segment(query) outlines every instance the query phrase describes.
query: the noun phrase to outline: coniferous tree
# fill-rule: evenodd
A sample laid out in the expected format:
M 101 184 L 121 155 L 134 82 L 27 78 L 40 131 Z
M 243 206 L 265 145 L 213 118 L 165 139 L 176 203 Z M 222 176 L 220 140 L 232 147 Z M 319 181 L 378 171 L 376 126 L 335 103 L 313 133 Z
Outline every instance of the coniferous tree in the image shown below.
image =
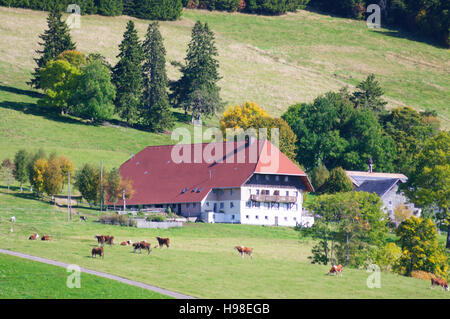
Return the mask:
M 172 90 L 171 99 L 175 105 L 184 109 L 186 113 L 192 110 L 192 118 L 212 115 L 224 106 L 220 96 L 220 87 L 216 84 L 220 79 L 218 71 L 219 64 L 216 58 L 218 55 L 213 32 L 209 29 L 207 23 L 203 24 L 198 20 L 192 30 L 192 38 L 188 46 L 187 55 L 185 59 L 185 65 L 178 64 L 182 73 L 181 78 L 177 81 L 172 83 Z
M 154 22 L 149 25 L 147 32 L 146 38 L 143 44 L 144 57 L 143 72 L 143 82 L 144 88 L 142 100 L 141 112 L 143 120 L 143 124 L 148 127 L 153 131 L 161 132 L 172 127 L 174 123 L 174 119 L 169 108 L 168 94 L 167 90 L 168 86 L 168 80 L 165 65 L 166 61 L 165 57 L 166 51 L 163 44 L 163 40 L 160 32 L 158 23 Z
M 357 91 L 353 93 L 352 100 L 355 105 L 355 107 L 366 108 L 378 113 L 383 111 L 385 106 L 387 103 L 381 98 L 384 93 L 378 81 L 375 80 L 375 74 L 370 74 L 365 80 L 359 83 L 357 87 Z
M 40 79 L 39 72 L 41 68 L 47 64 L 47 62 L 56 57 L 61 53 L 67 50 L 76 50 L 76 45 L 72 41 L 68 27 L 65 21 L 61 20 L 61 12 L 56 9 L 51 10 L 47 19 L 48 29 L 43 32 L 45 33 L 39 36 L 43 42 L 38 42 L 44 49 L 35 51 L 42 56 L 35 58 L 37 65 L 33 74 L 33 77 L 29 83 L 33 87 L 40 88 Z
M 115 84 L 117 91 L 115 102 L 117 113 L 129 123 L 131 124 L 137 122 L 140 101 L 142 93 L 142 66 L 143 54 L 141 45 L 133 21 L 130 20 L 127 25 L 122 41 L 119 47 L 120 52 L 118 56 L 119 60 L 115 67 L 113 68 L 112 81 Z

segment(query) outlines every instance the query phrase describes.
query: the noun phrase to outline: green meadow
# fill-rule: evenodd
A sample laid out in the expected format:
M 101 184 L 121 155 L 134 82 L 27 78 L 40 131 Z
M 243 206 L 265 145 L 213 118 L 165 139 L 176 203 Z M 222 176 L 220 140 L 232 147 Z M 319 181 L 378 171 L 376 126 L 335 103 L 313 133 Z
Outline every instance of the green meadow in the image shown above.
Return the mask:
M 67 272 L 65 268 L 49 265 L 12 256 L 0 254 L 0 299 L 117 299 L 127 298 L 140 299 L 162 299 L 171 298 L 166 296 L 140 288 L 136 287 L 88 274 L 81 273 L 80 278 L 80 288 L 68 288 L 66 284 L 68 276 L 72 273 Z
M 80 213 L 89 217 L 88 223 L 80 222 L 76 214 L 71 222 L 66 221 L 66 210 L 35 199 L 30 193 L 19 193 L 17 183 L 12 183 L 10 195 L 6 189 L 6 181 L 0 178 L 0 248 L 14 250 L 110 273 L 200 298 L 449 298 L 449 294 L 437 289 L 429 290 L 429 282 L 386 273 L 381 273 L 381 288 L 369 289 L 366 283 L 369 274 L 365 270 L 345 269 L 343 278 L 327 276 L 328 266 L 312 265 L 308 259 L 314 241 L 303 238 L 292 228 L 218 224 L 186 224 L 182 229 L 154 230 L 105 225 L 96 222 L 100 212 L 78 207 Z M 192 26 L 196 20 L 207 21 L 215 33 L 219 54 L 222 96 L 228 104 L 240 104 L 249 99 L 256 102 L 274 116 L 281 115 L 289 105 L 299 102 L 310 102 L 318 95 L 347 85 L 353 88 L 370 73 L 375 73 L 385 90 L 389 107 L 408 105 L 420 110 L 437 110 L 443 126 L 449 128 L 449 51 L 392 30 L 369 30 L 363 22 L 302 11 L 278 17 L 186 10 L 180 20 L 160 23 L 167 51 L 169 78 L 176 79 L 179 73 L 168 61 L 183 61 Z M 8 157 L 12 159 L 17 150 L 25 148 L 31 151 L 41 148 L 69 157 L 78 169 L 85 163 L 99 163 L 103 160 L 106 168 L 116 167 L 148 145 L 176 144 L 169 132 L 156 134 L 125 126 L 116 119 L 94 126 L 71 116 L 63 116 L 40 109 L 36 103 L 42 93 L 31 89 L 26 84 L 34 67 L 38 40 L 46 26 L 46 12 L 0 7 L 0 161 Z M 66 291 L 43 275 L 32 280 L 33 274 L 54 273 L 56 277 L 65 275 L 66 270 L 24 261 L 17 267 L 17 258 L 0 256 L 0 286 L 0 298 L 123 298 L 158 298 L 162 296 L 86 275 L 87 288 L 79 293 Z M 85 53 L 101 53 L 114 65 L 128 17 L 95 16 L 82 16 L 81 28 L 70 31 L 79 50 Z M 90 258 L 90 250 L 96 245 L 95 234 L 114 234 L 116 243 L 125 240 L 146 240 L 156 245 L 155 236 L 171 237 L 171 249 L 153 249 L 151 255 L 133 253 L 131 248 L 118 245 L 105 247 L 105 260 Z M 240 258 L 233 249 L 237 244 L 255 248 L 254 259 Z M 175 127 L 195 131 L 184 113 L 174 110 L 177 121 Z M 27 241 L 29 234 L 50 234 L 52 241 Z M 133 18 L 142 39 L 149 22 Z M 204 121 L 206 127 L 218 126 L 218 117 Z M 9 219 L 13 214 L 18 219 L 12 233 Z M 98 286 L 110 287 L 111 295 L 103 295 Z M 42 289 L 53 291 L 49 295 L 29 292 Z
M 308 259 L 313 241 L 308 239 L 300 239 L 298 233 L 293 228 L 222 224 L 189 223 L 180 228 L 166 230 L 142 229 L 101 224 L 95 221 L 100 212 L 87 209 L 79 209 L 81 214 L 88 216 L 88 222 L 80 222 L 77 215 L 68 223 L 66 209 L 55 207 L 45 202 L 34 200 L 29 194 L 12 191 L 8 195 L 3 188 L 0 192 L 0 248 L 18 251 L 109 273 L 200 298 L 427 298 L 450 298 L 450 294 L 438 289 L 431 290 L 428 281 L 381 272 L 381 288 L 368 288 L 367 279 L 371 274 L 362 269 L 344 269 L 343 277 L 327 276 L 329 266 L 312 265 Z M 146 240 L 156 246 L 156 236 L 168 237 L 172 240 L 170 248 L 153 248 L 150 255 L 134 253 L 131 247 L 117 245 L 121 241 L 130 239 L 134 241 Z M 107 234 L 115 236 L 115 245 L 105 247 L 105 259 L 91 258 L 90 251 L 97 243 L 95 234 Z M 241 258 L 233 248 L 237 245 L 245 245 L 254 248 L 253 259 Z M 30 233 L 48 234 L 52 239 L 48 242 L 27 240 Z M 11 224 L 9 220 L 12 215 L 16 217 L 14 232 L 10 232 Z M 133 298 L 141 295 L 131 291 L 120 297 Z M 43 282 L 34 284 L 47 285 Z M 86 296 L 92 296 L 90 291 Z

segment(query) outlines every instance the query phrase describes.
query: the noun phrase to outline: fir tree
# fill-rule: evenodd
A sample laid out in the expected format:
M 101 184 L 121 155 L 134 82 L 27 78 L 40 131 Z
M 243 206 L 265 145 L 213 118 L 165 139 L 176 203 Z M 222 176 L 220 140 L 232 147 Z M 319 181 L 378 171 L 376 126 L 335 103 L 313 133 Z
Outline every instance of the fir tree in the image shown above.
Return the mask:
M 213 115 L 224 105 L 220 97 L 220 88 L 216 85 L 220 78 L 218 71 L 219 64 L 216 58 L 218 55 L 213 32 L 209 29 L 208 25 L 197 21 L 192 31 L 192 38 L 188 46 L 187 55 L 185 59 L 185 65 L 178 64 L 182 73 L 181 78 L 172 84 L 172 90 L 171 99 L 176 106 L 184 108 L 185 112 L 192 111 L 192 117 L 199 117 L 202 115 Z
M 39 45 L 43 46 L 43 50 L 36 50 L 36 53 L 42 55 L 38 58 L 35 58 L 37 65 L 33 74 L 33 77 L 28 84 L 36 88 L 40 88 L 40 79 L 39 72 L 41 68 L 47 64 L 47 62 L 56 57 L 61 53 L 67 50 L 75 50 L 76 46 L 74 42 L 72 42 L 68 26 L 65 22 L 61 20 L 61 12 L 56 9 L 51 10 L 47 19 L 48 29 L 43 32 L 45 33 L 39 36 L 43 42 L 39 42 Z
M 130 124 L 135 123 L 138 119 L 138 110 L 142 93 L 142 68 L 143 54 L 141 46 L 134 23 L 130 20 L 127 25 L 122 41 L 119 47 L 120 52 L 118 56 L 119 60 L 115 67 L 113 68 L 112 81 L 115 84 L 117 91 L 115 102 L 117 113 Z
M 356 107 L 362 108 L 366 108 L 378 113 L 383 111 L 385 106 L 387 103 L 381 98 L 384 93 L 378 81 L 375 80 L 375 74 L 370 74 L 365 80 L 359 83 L 357 87 L 358 91 L 354 92 L 352 98 L 351 98 Z
M 165 57 L 166 51 L 163 44 L 163 40 L 160 32 L 158 22 L 154 22 L 149 25 L 147 32 L 146 38 L 143 44 L 144 57 L 143 72 L 143 81 L 144 87 L 141 110 L 144 125 L 148 127 L 153 131 L 161 132 L 172 127 L 174 123 L 174 119 L 169 108 L 168 94 L 167 90 L 168 82 L 165 65 L 166 61 Z

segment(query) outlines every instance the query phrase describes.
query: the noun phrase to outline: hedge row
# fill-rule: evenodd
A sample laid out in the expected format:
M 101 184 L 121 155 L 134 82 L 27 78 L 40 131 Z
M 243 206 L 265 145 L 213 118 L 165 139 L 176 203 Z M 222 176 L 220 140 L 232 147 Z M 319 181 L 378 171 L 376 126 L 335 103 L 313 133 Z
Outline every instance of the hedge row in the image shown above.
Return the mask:
M 68 6 L 75 2 L 80 8 L 81 14 L 98 14 L 108 16 L 127 15 L 145 19 L 156 20 L 176 20 L 181 16 L 182 10 L 182 0 L 79 0 L 75 1 L 71 0 L 0 0 L 0 6 L 25 8 L 48 11 L 55 7 L 61 10 L 67 11 Z
M 218 10 L 234 12 L 237 11 L 269 15 L 278 15 L 283 14 L 289 11 L 294 11 L 305 7 L 310 0 L 183 0 L 183 5 L 188 8 L 193 8 L 213 10 Z
M 235 12 L 236 11 L 251 13 L 270 15 L 277 15 L 296 10 L 305 7 L 309 0 L 77 0 L 76 3 L 81 9 L 81 14 L 98 14 L 108 16 L 127 15 L 144 19 L 159 20 L 177 20 L 181 15 L 183 6 L 189 8 L 194 8 Z M 55 6 L 62 10 L 66 11 L 67 7 L 75 1 L 72 0 L 0 0 L 0 5 L 3 6 L 25 8 L 48 11 Z

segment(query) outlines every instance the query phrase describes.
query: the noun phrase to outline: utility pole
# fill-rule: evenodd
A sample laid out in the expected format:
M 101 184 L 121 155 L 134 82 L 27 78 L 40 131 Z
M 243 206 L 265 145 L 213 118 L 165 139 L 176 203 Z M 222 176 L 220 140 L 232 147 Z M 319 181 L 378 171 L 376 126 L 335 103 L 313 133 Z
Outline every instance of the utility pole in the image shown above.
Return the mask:
M 123 210 L 125 213 L 126 209 L 125 194 L 125 189 L 123 189 L 123 195 L 122 193 L 123 201 Z
M 67 221 L 71 220 L 71 202 L 70 185 L 70 172 L 68 172 L 68 188 L 67 205 L 67 210 L 68 208 L 67 215 Z
M 103 212 L 103 160 L 101 160 L 101 176 L 100 193 L 100 209 L 101 207 L 100 211 Z
M 10 168 L 7 168 L 8 174 L 8 193 L 10 193 Z

